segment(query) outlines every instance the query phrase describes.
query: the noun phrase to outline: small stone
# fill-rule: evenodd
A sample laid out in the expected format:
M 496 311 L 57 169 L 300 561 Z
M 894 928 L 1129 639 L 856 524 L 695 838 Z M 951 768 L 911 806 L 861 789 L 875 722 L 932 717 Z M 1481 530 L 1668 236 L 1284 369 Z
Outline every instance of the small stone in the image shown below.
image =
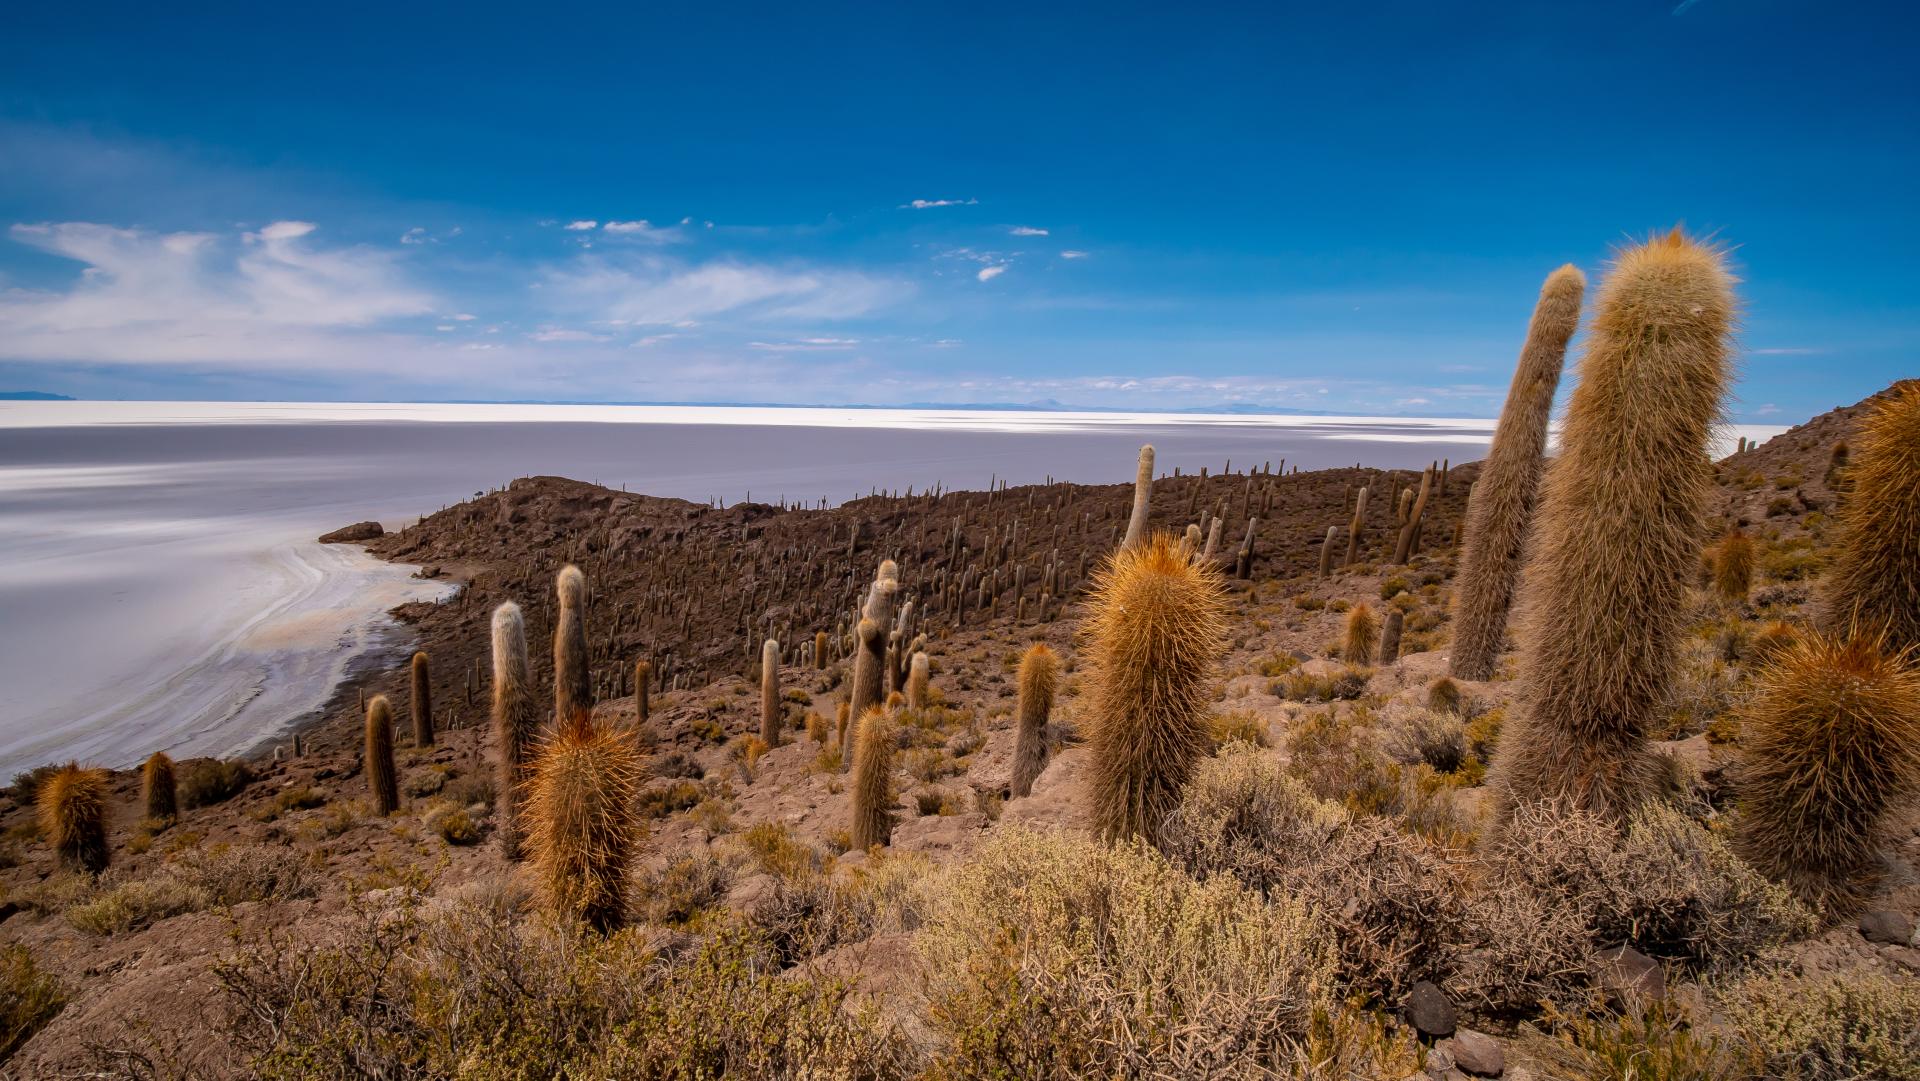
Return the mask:
M 1885 909 L 1866 912 L 1859 919 L 1858 927 L 1861 934 L 1870 942 L 1905 946 L 1912 944 L 1915 928 L 1914 920 L 1903 913 Z
M 1427 1053 L 1424 1069 L 1430 1078 L 1441 1078 L 1448 1073 L 1454 1070 L 1454 1061 L 1450 1052 L 1445 1046 L 1437 1045 Z
M 1615 949 L 1603 951 L 1595 957 L 1596 982 L 1613 995 L 1624 1001 L 1650 1002 L 1663 1000 L 1666 995 L 1664 972 L 1658 962 L 1626 945 Z
M 750 876 L 735 884 L 729 891 L 725 900 L 727 907 L 750 915 L 756 913 L 764 906 L 772 902 L 778 896 L 779 882 L 772 874 L 762 873 Z
M 1459 1069 L 1471 1075 L 1483 1077 L 1499 1077 L 1504 1069 L 1504 1053 L 1498 1041 L 1491 1036 L 1468 1029 L 1459 1029 L 1451 1039 L 1444 1041 L 1444 1045 Z
M 1406 999 L 1404 1009 L 1408 1022 L 1422 1035 L 1431 1038 L 1445 1037 L 1454 1034 L 1457 1022 L 1457 1009 L 1440 987 L 1428 981 L 1420 981 L 1413 986 Z

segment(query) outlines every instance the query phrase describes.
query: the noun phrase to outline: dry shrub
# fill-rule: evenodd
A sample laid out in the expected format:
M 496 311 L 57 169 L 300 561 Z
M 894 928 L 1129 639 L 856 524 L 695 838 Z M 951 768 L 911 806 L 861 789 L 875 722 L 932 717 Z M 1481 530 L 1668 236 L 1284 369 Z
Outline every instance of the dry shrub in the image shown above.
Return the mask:
M 1387 754 L 1405 766 L 1423 762 L 1440 773 L 1452 773 L 1462 768 L 1471 758 L 1464 724 L 1454 717 L 1399 703 L 1386 710 L 1386 732 L 1382 745 Z
M 252 771 L 245 761 L 202 758 L 179 764 L 179 798 L 182 806 L 189 809 L 216 804 L 231 798 L 245 788 L 253 779 Z
M 109 936 L 139 929 L 168 918 L 208 907 L 213 901 L 207 891 L 165 873 L 103 885 L 87 899 L 66 909 L 66 918 L 75 928 L 89 934 Z
M 732 872 L 724 862 L 705 852 L 678 857 L 659 869 L 645 871 L 640 876 L 637 907 L 641 917 L 648 923 L 677 927 L 693 925 L 723 900 L 732 883 Z
M 254 901 L 303 899 L 317 895 L 320 873 L 311 860 L 291 848 L 271 845 L 225 843 L 186 851 L 172 861 L 166 873 L 195 888 L 204 890 L 216 904 L 228 905 Z
M 1719 996 L 1719 1002 L 1732 1029 L 1758 1059 L 1762 1076 L 1796 1081 L 1850 1081 L 1870 1078 L 1879 1081 L 1920 1081 L 1920 988 L 1910 980 L 1893 980 L 1881 971 L 1855 969 L 1819 977 L 1798 977 L 1781 974 L 1757 974 L 1737 982 Z
M 1208 722 L 1211 735 L 1217 746 L 1237 741 L 1249 743 L 1259 747 L 1269 747 L 1271 743 L 1265 722 L 1249 710 L 1235 710 L 1213 715 Z
M 16 1049 L 53 1018 L 65 1005 L 68 996 L 59 981 L 38 966 L 25 945 L 10 944 L 0 948 L 0 1064 L 4 1063 Z
M 1389 1041 L 1330 998 L 1333 963 L 1319 927 L 1304 906 L 1283 897 L 1271 903 L 1225 876 L 1198 883 L 1141 843 L 1095 846 L 1063 835 L 1009 829 L 998 832 L 966 863 L 941 878 L 917 944 L 926 962 L 934 1028 L 942 1040 L 930 1077 L 1187 1077 L 1396 1076 L 1418 1063 L 1409 1046 Z
M 1551 1014 L 1553 1034 L 1525 1033 L 1519 1043 L 1531 1056 L 1551 1071 L 1550 1076 L 1608 1081 L 1745 1081 L 1752 1076 L 1742 1066 L 1740 1057 L 1715 1036 L 1702 1034 L 1679 1009 L 1658 1002 L 1641 1013 L 1592 1017 Z
M 252 938 L 214 968 L 230 1009 L 222 1032 L 248 1076 L 276 1079 L 321 1077 L 512 1078 L 592 1077 L 777 1079 L 819 1077 L 888 1081 L 905 1076 L 903 1045 L 891 1028 L 850 1002 L 848 984 L 777 973 L 762 942 L 738 928 L 722 929 L 696 947 L 670 956 L 653 952 L 644 933 L 633 929 L 600 939 L 543 918 L 519 919 L 506 905 L 484 901 L 357 910 L 314 945 L 294 949 L 275 936 Z

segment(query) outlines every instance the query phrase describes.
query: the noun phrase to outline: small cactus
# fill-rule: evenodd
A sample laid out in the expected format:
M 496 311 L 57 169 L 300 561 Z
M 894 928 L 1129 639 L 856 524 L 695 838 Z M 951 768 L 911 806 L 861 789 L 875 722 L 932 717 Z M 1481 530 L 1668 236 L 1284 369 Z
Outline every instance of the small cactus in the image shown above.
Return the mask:
M 172 821 L 178 817 L 177 779 L 173 760 L 163 752 L 155 752 L 142 765 L 142 800 L 145 818 L 156 821 Z
M 634 668 L 634 694 L 636 718 L 636 725 L 645 725 L 650 718 L 651 664 L 645 659 L 636 660 Z
M 59 866 L 70 871 L 97 874 L 107 867 L 110 855 L 107 843 L 106 799 L 108 794 L 109 776 L 105 770 L 84 768 L 70 762 L 41 782 L 37 795 L 37 807 L 42 834 L 54 850 Z
M 1398 658 L 1404 623 L 1404 612 L 1396 607 L 1390 607 L 1386 614 L 1378 651 L 1378 663 L 1383 666 L 1394 663 Z
M 763 643 L 761 657 L 761 701 L 760 738 L 768 748 L 779 747 L 782 711 L 780 699 L 779 674 L 781 652 L 778 640 L 768 639 Z
M 854 759 L 851 782 L 853 801 L 850 835 L 852 851 L 864 851 L 875 845 L 885 845 L 889 840 L 893 824 L 892 756 L 896 740 L 893 721 L 885 710 L 876 706 L 861 714 L 854 743 Z
M 1741 721 L 1742 760 L 1735 773 L 1739 807 L 1735 839 L 1743 854 L 1763 871 L 1787 884 L 1803 899 L 1843 916 L 1859 906 L 1881 877 L 1881 853 L 1898 812 L 1920 789 L 1920 673 L 1905 656 L 1888 654 L 1873 640 L 1810 635 L 1782 650 L 1758 675 L 1756 692 Z
M 1050 754 L 1046 734 L 1055 692 L 1057 659 L 1053 651 L 1045 643 L 1034 643 L 1023 656 L 1017 672 L 1017 731 L 1009 793 L 1015 799 L 1030 795 L 1033 784 L 1045 769 Z
M 394 737 L 391 707 L 386 695 L 376 695 L 368 701 L 365 725 L 365 768 L 377 815 L 384 816 L 394 813 L 400 805 L 394 755 Z
M 557 727 L 585 724 L 592 716 L 593 694 L 589 670 L 588 640 L 585 625 L 586 583 L 583 573 L 574 565 L 567 565 L 557 575 L 556 584 L 559 606 L 553 633 L 555 717 L 554 722 Z
M 1713 561 L 1713 591 L 1724 601 L 1735 603 L 1744 602 L 1750 590 L 1754 564 L 1754 550 L 1752 541 L 1735 525 L 1730 527 L 1716 548 Z
M 433 747 L 435 739 L 433 724 L 429 662 L 428 654 L 422 650 L 413 654 L 410 664 L 410 707 L 414 742 L 417 747 Z
M 915 651 L 911 658 L 906 686 L 906 697 L 909 708 L 916 710 L 923 710 L 928 705 L 928 692 L 930 680 L 930 660 L 924 651 Z
M 644 769 L 634 742 L 589 722 L 563 726 L 541 749 L 528 785 L 527 808 L 529 857 L 549 908 L 605 934 L 624 926 L 628 913 L 628 871 L 639 844 L 641 829 L 635 806 Z
M 523 617 L 518 605 L 508 601 L 498 606 L 492 616 L 492 669 L 493 691 L 491 721 L 496 753 L 496 783 L 503 856 L 509 860 L 520 860 L 525 833 L 524 804 L 528 766 L 539 726 L 538 707 L 531 681 Z
M 1088 787 L 1096 830 L 1107 839 L 1139 836 L 1156 845 L 1167 814 L 1175 808 L 1195 762 L 1213 749 L 1207 719 L 1212 678 L 1225 649 L 1226 618 L 1223 579 L 1217 568 L 1201 562 L 1165 532 L 1114 553 L 1095 579 L 1086 626 L 1091 690 Z
M 1462 693 L 1457 683 L 1450 677 L 1443 676 L 1431 683 L 1428 689 L 1427 708 L 1433 712 L 1459 715 L 1462 711 Z
M 1342 658 L 1350 664 L 1365 665 L 1372 661 L 1379 634 L 1378 621 L 1371 607 L 1364 602 L 1353 606 L 1347 614 L 1342 647 Z

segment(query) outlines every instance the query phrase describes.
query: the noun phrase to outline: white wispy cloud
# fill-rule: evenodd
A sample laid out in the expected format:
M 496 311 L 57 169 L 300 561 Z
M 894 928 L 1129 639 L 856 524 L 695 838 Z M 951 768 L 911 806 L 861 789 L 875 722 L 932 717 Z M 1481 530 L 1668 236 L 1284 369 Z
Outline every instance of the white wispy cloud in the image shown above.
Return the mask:
M 358 247 L 327 248 L 308 241 L 317 228 L 310 222 L 278 221 L 239 235 L 198 232 L 165 233 L 86 222 L 19 224 L 9 229 L 12 240 L 81 264 L 82 272 L 65 288 L 0 292 L 0 354 L 16 359 L 129 363 L 172 362 L 266 364 L 298 358 L 340 357 L 342 334 L 365 333 L 393 320 L 428 315 L 441 307 L 429 292 L 409 282 L 389 253 Z
M 984 267 L 978 271 L 976 276 L 979 281 L 984 282 L 989 281 L 1005 272 L 1008 267 L 1004 264 L 996 264 Z
M 1089 254 L 1087 251 L 1068 249 L 1060 252 L 1060 257 L 1064 259 L 1080 259 L 1087 258 Z
M 1827 349 L 1816 347 L 1773 347 L 1753 349 L 1749 351 L 1752 355 L 1773 356 L 1803 356 L 1820 355 L 1826 353 Z
M 590 231 L 596 228 L 599 223 L 595 220 L 589 220 L 583 219 L 569 222 L 563 228 L 569 231 Z
M 572 328 L 546 327 L 528 335 L 532 341 L 547 343 L 594 342 L 610 341 L 610 336 Z
M 675 243 L 687 239 L 684 229 L 690 222 L 686 219 L 673 226 L 657 226 L 644 219 L 627 221 L 607 221 L 601 227 L 602 233 L 623 238 L 658 243 Z
M 657 257 L 624 261 L 585 255 L 573 263 L 548 270 L 544 281 L 556 302 L 592 310 L 602 319 L 623 320 L 636 325 L 670 325 L 724 315 L 750 319 L 767 318 L 845 319 L 862 316 L 905 298 L 912 290 L 908 284 L 855 271 L 723 261 L 694 264 Z
M 1014 227 L 1009 230 L 1010 235 L 1018 237 L 1042 237 L 1050 235 L 1048 229 L 1021 225 Z
M 862 343 L 858 339 L 816 337 L 777 342 L 753 341 L 748 343 L 749 348 L 766 351 L 783 352 L 804 352 L 837 351 L 852 349 Z
M 899 209 L 925 209 L 979 204 L 977 198 L 969 198 L 965 199 L 913 199 L 908 203 L 900 205 Z

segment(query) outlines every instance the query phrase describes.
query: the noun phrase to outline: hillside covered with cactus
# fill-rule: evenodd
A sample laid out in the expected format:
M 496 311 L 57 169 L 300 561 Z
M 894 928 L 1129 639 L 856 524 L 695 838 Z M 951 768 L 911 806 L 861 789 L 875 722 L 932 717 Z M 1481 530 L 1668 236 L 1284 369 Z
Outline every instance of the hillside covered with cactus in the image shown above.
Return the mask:
M 1570 267 L 1547 278 L 1488 460 L 1300 472 L 1282 462 L 1227 462 L 1198 476 L 1163 476 L 1143 449 L 1135 483 L 879 493 L 834 507 L 694 505 L 545 476 L 524 479 L 364 541 L 371 552 L 459 582 L 452 599 L 401 609 L 419 652 L 352 679 L 299 736 L 245 761 L 155 759 L 125 774 L 53 764 L 11 780 L 0 811 L 0 1076 L 171 1078 L 1462 1078 L 1920 1079 L 1920 381 L 1909 380 L 1714 462 L 1707 455 L 1730 381 L 1734 295 L 1719 252 L 1675 233 L 1625 251 L 1593 289 Z M 1547 419 L 1562 381 L 1572 390 L 1550 455 Z

